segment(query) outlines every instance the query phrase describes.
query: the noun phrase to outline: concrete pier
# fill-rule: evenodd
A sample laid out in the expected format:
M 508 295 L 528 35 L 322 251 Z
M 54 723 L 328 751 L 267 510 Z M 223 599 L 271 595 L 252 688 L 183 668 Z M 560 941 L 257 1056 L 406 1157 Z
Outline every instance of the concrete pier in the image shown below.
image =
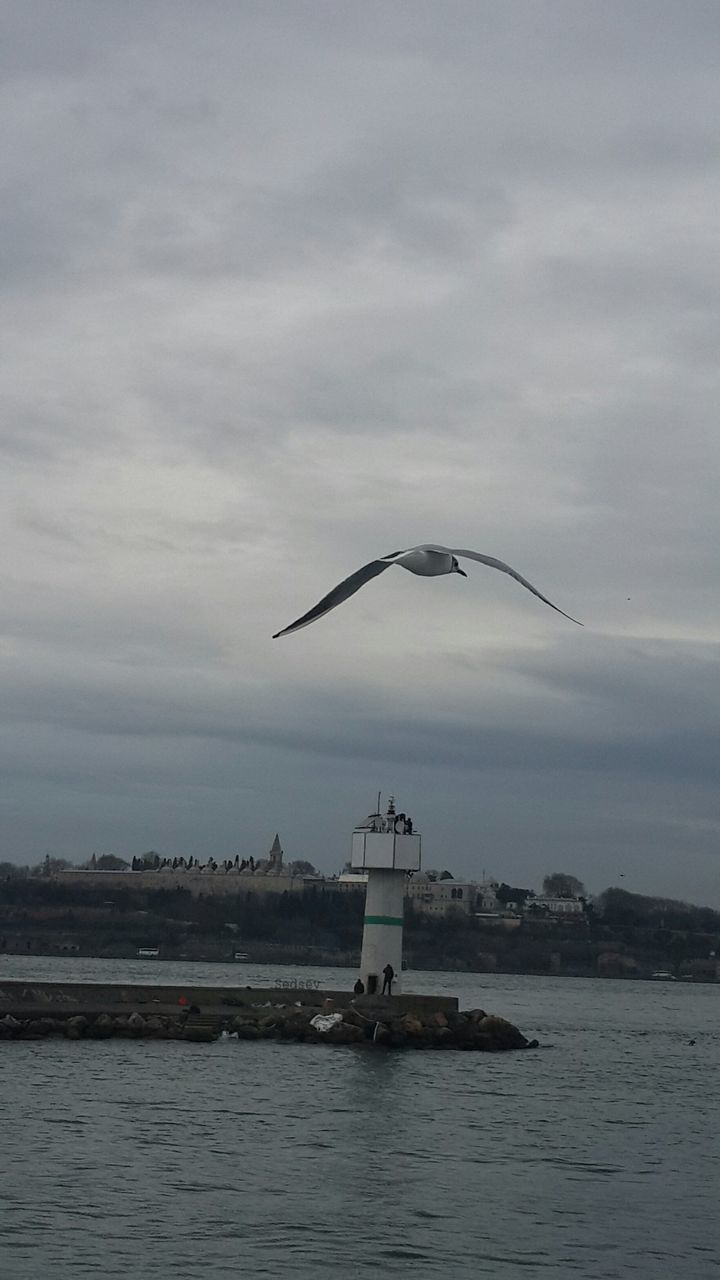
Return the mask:
M 533 1047 L 515 1026 L 480 1009 L 460 1013 L 456 998 L 433 996 L 356 996 L 345 991 L 147 985 L 31 982 L 10 981 L 0 984 L 0 1041 L 42 1039 L 59 1035 L 72 1040 L 93 1040 L 113 1038 L 138 1038 L 210 1042 L 225 1034 L 240 1040 L 263 1039 L 366 1048 L 471 1049 L 489 1052 Z

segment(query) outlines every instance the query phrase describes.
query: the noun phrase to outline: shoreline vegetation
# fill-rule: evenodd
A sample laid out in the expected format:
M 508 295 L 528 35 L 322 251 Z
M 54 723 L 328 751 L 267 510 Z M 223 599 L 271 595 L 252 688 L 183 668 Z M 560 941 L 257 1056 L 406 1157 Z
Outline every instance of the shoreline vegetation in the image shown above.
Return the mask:
M 236 893 L 196 895 L 182 888 L 135 886 L 129 873 L 127 886 L 84 878 L 82 889 L 72 877 L 59 879 L 17 874 L 0 876 L 0 955 L 134 959 L 143 951 L 158 959 L 208 963 L 249 962 L 256 964 L 356 968 L 360 960 L 365 886 L 338 892 L 314 886 L 301 893 L 263 894 L 248 888 Z M 720 978 L 720 912 L 611 888 L 594 901 L 591 910 L 571 919 L 481 917 L 451 911 L 437 918 L 425 914 L 409 899 L 405 904 L 404 952 L 409 970 L 650 979 L 661 973 L 668 979 L 716 983 Z

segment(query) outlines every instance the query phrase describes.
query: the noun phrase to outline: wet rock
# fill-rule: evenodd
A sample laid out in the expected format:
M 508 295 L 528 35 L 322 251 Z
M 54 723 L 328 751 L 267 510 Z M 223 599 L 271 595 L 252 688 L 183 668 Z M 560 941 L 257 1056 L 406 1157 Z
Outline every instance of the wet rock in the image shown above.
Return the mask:
M 343 1017 L 344 1021 L 351 1025 L 355 1026 L 364 1031 L 370 1020 L 367 1014 L 363 1014 L 354 1008 L 349 1008 L 343 1011 Z
M 114 1022 L 112 1017 L 107 1014 L 100 1014 L 88 1029 L 88 1034 L 91 1038 L 98 1039 L 110 1038 L 114 1032 Z
M 26 1023 L 22 1034 L 24 1038 L 44 1038 L 49 1034 L 51 1029 L 46 1019 L 33 1019 Z
M 460 1012 L 419 1005 L 394 1013 L 393 1002 L 388 1002 L 381 1022 L 375 1020 L 372 1010 L 335 1002 L 340 1020 L 334 1027 L 321 1031 L 311 1025 L 311 1020 L 318 1012 L 319 1001 L 306 1005 L 273 1005 L 266 1003 L 231 1011 L 222 1021 L 217 1013 L 204 1016 L 193 1006 L 172 1017 L 152 1011 L 93 1015 L 77 1014 L 21 1020 L 10 1013 L 0 1018 L 0 1039 L 39 1038 L 58 1032 L 70 1039 L 149 1036 L 158 1039 L 185 1039 L 208 1044 L 217 1038 L 221 1029 L 241 1040 L 264 1039 L 342 1045 L 365 1044 L 400 1050 L 456 1049 L 461 1051 L 496 1052 L 539 1047 L 535 1040 L 529 1042 L 511 1022 L 478 1008 Z
M 379 1044 L 387 1044 L 390 1038 L 390 1029 L 384 1023 L 376 1022 L 372 1027 L 367 1037 L 374 1043 Z
M 360 1028 L 344 1022 L 335 1026 L 327 1033 L 325 1037 L 328 1042 L 334 1044 L 347 1045 L 356 1044 L 364 1040 L 364 1036 L 363 1032 Z
M 47 1034 L 50 1035 L 61 1033 L 64 1031 L 64 1020 L 55 1018 L 48 1016 L 44 1016 L 39 1020 L 47 1029 Z
M 399 1020 L 399 1026 L 401 1030 L 410 1036 L 422 1035 L 424 1029 L 421 1020 L 415 1015 L 408 1012 Z
M 186 1041 L 200 1043 L 211 1043 L 218 1039 L 218 1033 L 212 1028 L 205 1026 L 186 1026 L 182 1033 L 182 1039 Z
M 384 1041 L 388 1047 L 401 1049 L 406 1048 L 412 1044 L 416 1047 L 420 1047 L 420 1043 L 417 1037 L 410 1037 L 407 1032 L 398 1025 L 390 1028 L 386 1041 Z
M 454 1032 L 458 1028 L 467 1024 L 468 1020 L 467 1015 L 453 1011 L 447 1013 L 447 1025 L 450 1030 Z
M 518 1028 L 505 1019 L 492 1015 L 488 1015 L 483 1019 L 479 1020 L 476 1025 L 479 1032 L 489 1037 L 493 1043 L 493 1047 L 498 1050 L 526 1048 L 528 1043 Z
M 466 1021 L 453 1028 L 448 1037 L 451 1041 L 452 1047 L 460 1049 L 472 1049 L 484 1047 L 482 1036 L 478 1029 L 478 1024 Z
M 4 1038 L 14 1038 L 21 1030 L 24 1024 L 10 1014 L 6 1014 L 0 1021 L 0 1035 Z
M 235 1028 L 240 1039 L 245 1040 L 256 1040 L 260 1038 L 260 1032 L 257 1026 L 249 1022 L 243 1022 L 241 1025 Z
M 453 1047 L 454 1039 L 453 1034 L 449 1027 L 438 1026 L 427 1029 L 424 1043 L 422 1047 L 441 1048 Z
M 84 1036 L 88 1026 L 88 1018 L 84 1015 L 75 1015 L 66 1020 L 65 1031 L 66 1038 L 73 1039 L 78 1039 Z
M 280 1032 L 283 1038 L 301 1040 L 305 1039 L 310 1029 L 309 1018 L 301 1016 L 292 1016 L 285 1021 L 280 1028 Z

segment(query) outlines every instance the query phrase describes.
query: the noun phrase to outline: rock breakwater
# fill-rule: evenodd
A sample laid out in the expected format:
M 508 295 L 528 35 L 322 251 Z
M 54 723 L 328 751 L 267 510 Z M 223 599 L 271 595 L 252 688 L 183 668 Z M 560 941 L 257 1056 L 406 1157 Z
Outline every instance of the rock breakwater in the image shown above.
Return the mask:
M 252 1001 L 252 992 L 245 992 L 238 1008 L 225 1004 L 187 1005 L 178 1010 L 138 1008 L 78 1011 L 68 1007 L 0 1012 L 0 1042 L 61 1036 L 69 1040 L 130 1039 L 154 1039 L 211 1042 L 222 1036 L 242 1040 L 265 1040 L 385 1049 L 433 1049 L 499 1052 L 537 1047 L 537 1041 L 530 1041 L 509 1021 L 480 1009 L 461 1012 L 452 1007 L 455 1001 L 432 1001 L 418 996 L 416 1008 L 408 996 L 397 1002 L 392 998 L 373 1005 L 365 1001 L 324 999 L 316 1005 L 309 1002 L 288 1003 L 282 999 Z

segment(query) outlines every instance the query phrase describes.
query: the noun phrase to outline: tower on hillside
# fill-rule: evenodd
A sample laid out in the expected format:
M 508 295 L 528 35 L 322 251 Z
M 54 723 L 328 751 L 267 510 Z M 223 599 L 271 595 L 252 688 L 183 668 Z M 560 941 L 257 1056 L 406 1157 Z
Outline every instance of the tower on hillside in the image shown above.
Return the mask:
M 268 856 L 267 874 L 271 874 L 280 875 L 284 873 L 283 862 L 283 851 L 279 839 L 279 833 L 276 834 Z
M 400 991 L 402 967 L 403 912 L 406 880 L 409 872 L 421 870 L 421 839 L 407 815 L 397 812 L 391 796 L 386 814 L 374 813 L 354 829 L 352 839 L 351 867 L 355 871 L 366 871 L 368 878 L 363 933 L 360 974 L 366 993 L 372 995 L 380 992 L 383 984 L 383 972 L 389 964 L 396 974 L 393 985 L 395 992 Z

